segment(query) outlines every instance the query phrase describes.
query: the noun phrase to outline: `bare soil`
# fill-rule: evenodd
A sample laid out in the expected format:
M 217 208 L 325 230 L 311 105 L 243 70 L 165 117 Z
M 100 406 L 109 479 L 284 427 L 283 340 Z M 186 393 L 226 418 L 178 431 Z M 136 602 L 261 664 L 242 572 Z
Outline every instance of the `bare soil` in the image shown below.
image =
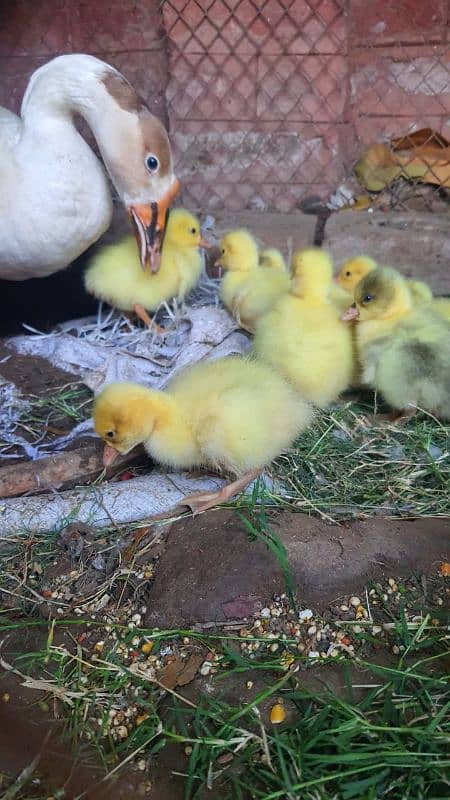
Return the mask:
M 5 380 L 13 382 L 21 393 L 25 395 L 41 395 L 50 390 L 60 388 L 70 383 L 78 380 L 76 376 L 62 369 L 53 366 L 45 359 L 38 357 L 17 354 L 15 350 L 8 346 L 7 340 L 2 340 L 0 346 L 0 374 Z
M 254 605 L 271 595 L 283 592 L 285 584 L 279 564 L 261 542 L 251 541 L 243 525 L 232 511 L 219 510 L 193 519 L 188 518 L 171 528 L 147 601 L 148 609 L 147 624 L 163 627 L 178 627 L 251 615 Z M 446 519 L 431 518 L 406 521 L 379 517 L 336 526 L 306 515 L 287 512 L 273 512 L 271 524 L 287 550 L 299 600 L 302 605 L 323 609 L 340 596 L 361 592 L 368 580 L 392 576 L 406 576 L 416 572 L 426 574 L 436 570 L 438 563 L 447 560 L 450 550 L 450 522 Z

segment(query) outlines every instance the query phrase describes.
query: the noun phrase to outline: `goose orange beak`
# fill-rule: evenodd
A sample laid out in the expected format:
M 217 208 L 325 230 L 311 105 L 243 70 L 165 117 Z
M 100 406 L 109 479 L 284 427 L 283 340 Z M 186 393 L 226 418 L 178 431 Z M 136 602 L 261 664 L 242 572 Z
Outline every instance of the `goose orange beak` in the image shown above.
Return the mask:
M 179 191 L 180 185 L 179 180 L 175 179 L 168 190 L 158 201 L 147 204 L 139 204 L 129 207 L 129 213 L 134 227 L 134 231 L 139 250 L 140 261 L 144 272 L 148 265 L 152 273 L 158 272 L 160 265 L 160 256 L 171 203 Z
M 359 311 L 355 302 L 341 315 L 340 319 L 343 321 L 349 321 L 354 319 L 358 319 L 359 315 Z

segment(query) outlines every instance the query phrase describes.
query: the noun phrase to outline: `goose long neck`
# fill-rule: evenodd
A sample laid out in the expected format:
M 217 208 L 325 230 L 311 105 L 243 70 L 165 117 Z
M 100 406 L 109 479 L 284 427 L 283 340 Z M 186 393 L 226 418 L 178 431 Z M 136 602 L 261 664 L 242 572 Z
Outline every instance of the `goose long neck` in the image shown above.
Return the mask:
M 129 112 L 140 101 L 133 89 L 123 77 L 113 68 L 95 57 L 84 55 L 72 55 L 56 58 L 36 71 L 30 81 L 23 99 L 21 113 L 25 128 L 37 132 L 41 130 L 51 133 L 52 129 L 60 123 L 71 122 L 74 113 L 79 113 L 87 122 L 100 146 L 107 133 L 127 110 Z M 114 85 L 123 93 L 123 107 L 118 103 L 116 97 L 107 89 Z

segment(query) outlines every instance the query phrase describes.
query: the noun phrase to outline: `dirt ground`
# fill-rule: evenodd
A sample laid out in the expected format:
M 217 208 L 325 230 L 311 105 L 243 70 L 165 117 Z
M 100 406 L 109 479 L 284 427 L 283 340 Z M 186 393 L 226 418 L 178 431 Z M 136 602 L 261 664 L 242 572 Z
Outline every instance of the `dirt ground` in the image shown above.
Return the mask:
M 173 524 L 165 534 L 155 575 L 146 599 L 148 608 L 146 624 L 163 628 L 190 627 L 228 620 L 238 621 L 247 618 L 271 596 L 284 590 L 283 577 L 277 562 L 262 543 L 250 540 L 243 525 L 233 511 L 218 510 Z M 301 605 L 326 612 L 350 594 L 362 593 L 368 581 L 383 577 L 434 574 L 439 563 L 450 559 L 450 527 L 447 519 L 400 521 L 377 518 L 336 526 L 305 515 L 286 512 L 273 512 L 269 521 L 287 548 Z M 18 775 L 43 748 L 40 765 L 41 780 L 49 792 L 65 785 L 67 798 L 76 798 L 82 791 L 89 800 L 123 800 L 130 793 L 160 800 L 182 800 L 184 780 L 173 772 L 183 772 L 185 758 L 182 750 L 174 745 L 165 748 L 154 763 L 151 788 L 134 770 L 122 772 L 120 780 L 112 785 L 102 783 L 101 774 L 86 751 L 79 754 L 75 763 L 69 743 L 60 738 L 61 726 L 53 717 L 52 709 L 41 705 L 42 694 L 22 687 L 16 679 L 3 675 L 0 692 L 10 694 L 9 702 L 0 705 L 0 772 Z M 209 690 L 238 703 L 248 701 L 244 674 L 218 683 L 209 682 Z M 306 678 L 313 684 L 323 681 L 337 692 L 343 690 L 343 667 L 326 665 Z M 31 628 L 21 639 L 9 638 L 2 651 L 6 658 L 9 652 L 26 652 L 39 647 L 39 637 Z M 206 684 L 204 678 L 199 677 L 181 691 L 189 698 L 195 697 Z

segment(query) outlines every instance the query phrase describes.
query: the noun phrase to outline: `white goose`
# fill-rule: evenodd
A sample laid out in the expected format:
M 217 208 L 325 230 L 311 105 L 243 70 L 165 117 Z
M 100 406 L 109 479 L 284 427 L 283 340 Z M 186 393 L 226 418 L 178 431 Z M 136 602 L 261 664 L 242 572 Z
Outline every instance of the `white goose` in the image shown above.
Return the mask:
M 77 112 L 87 121 L 97 141 L 104 163 L 120 197 L 135 224 L 142 265 L 150 263 L 153 271 L 158 270 L 160 249 L 168 208 L 180 185 L 174 175 L 169 139 L 162 123 L 150 113 L 127 80 L 114 68 L 92 56 L 80 54 L 57 57 L 37 70 L 31 77 L 23 99 L 20 117 L 0 107 L 0 279 L 19 280 L 45 276 L 64 268 L 100 237 L 110 224 L 112 211 L 110 187 L 104 168 L 74 125 L 72 117 Z

